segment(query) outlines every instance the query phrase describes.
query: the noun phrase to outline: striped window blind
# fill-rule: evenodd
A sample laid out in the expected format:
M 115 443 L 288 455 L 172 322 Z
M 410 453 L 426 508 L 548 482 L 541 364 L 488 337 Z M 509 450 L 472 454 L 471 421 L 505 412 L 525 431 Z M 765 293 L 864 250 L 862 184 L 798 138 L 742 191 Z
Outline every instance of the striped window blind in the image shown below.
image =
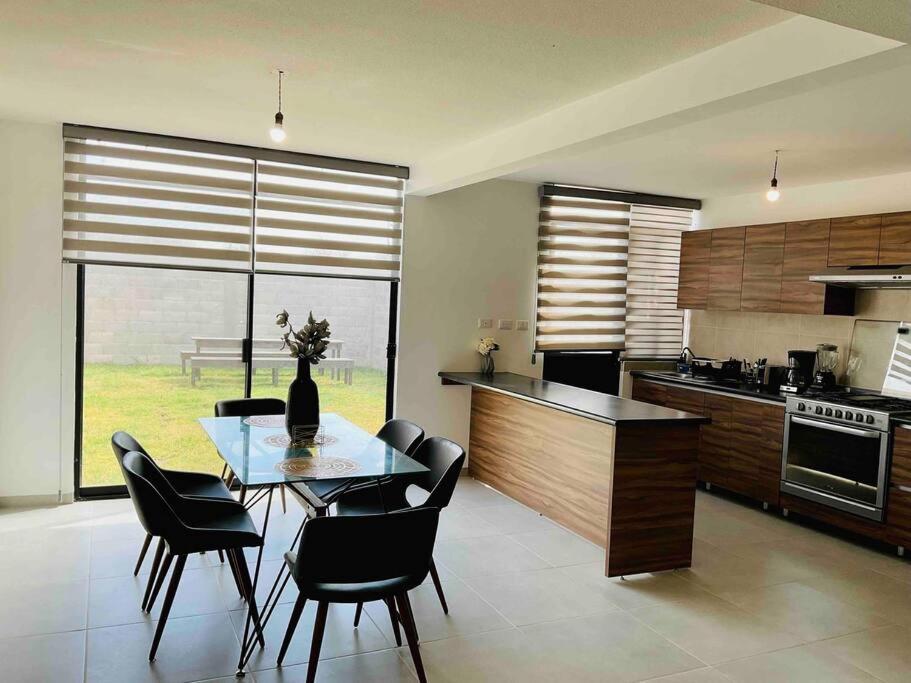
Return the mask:
M 403 167 L 144 134 L 66 125 L 64 129 L 64 192 L 63 255 L 64 261 L 126 264 L 391 279 L 400 278 L 404 183 L 409 171 Z
M 253 198 L 254 163 L 247 159 L 202 154 L 151 146 L 128 145 L 95 140 L 66 139 L 64 145 L 64 191 L 63 256 L 68 261 L 98 261 L 249 269 L 251 262 L 251 225 Z
M 630 205 L 625 203 L 545 194 L 542 198 L 539 222 L 537 307 L 535 345 L 536 351 L 569 350 L 622 349 L 624 344 L 625 302 Z
M 257 169 L 256 256 L 257 270 L 340 275 L 352 274 L 397 278 L 400 270 L 404 184 L 403 179 L 265 162 L 261 162 Z
M 684 311 L 676 308 L 681 236 L 683 231 L 691 228 L 694 212 L 690 209 L 637 205 L 633 205 L 631 211 L 627 278 L 625 343 L 626 357 L 667 356 L 679 354 L 683 345 Z

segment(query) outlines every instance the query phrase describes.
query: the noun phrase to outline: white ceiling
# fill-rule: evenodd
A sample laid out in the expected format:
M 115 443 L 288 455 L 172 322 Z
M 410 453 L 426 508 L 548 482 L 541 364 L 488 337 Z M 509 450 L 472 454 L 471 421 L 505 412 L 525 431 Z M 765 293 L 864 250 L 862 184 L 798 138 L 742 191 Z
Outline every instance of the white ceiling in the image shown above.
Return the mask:
M 65 121 L 268 146 L 267 126 L 276 108 L 273 68 L 286 68 L 285 110 L 289 149 L 407 164 L 702 51 L 784 20 L 788 13 L 744 0 L 559 0 L 480 0 L 303 2 L 290 0 L 184 2 L 180 0 L 4 1 L 0 26 L 0 118 Z
M 753 0 L 760 3 L 813 17 L 844 26 L 853 28 L 907 43 L 911 41 L 911 3 L 907 0 Z
M 510 178 L 528 181 L 552 181 L 700 198 L 706 198 L 764 190 L 768 186 L 775 148 L 782 148 L 779 177 L 782 188 L 786 187 L 911 171 L 911 62 L 910 47 L 899 48 L 903 65 L 673 128 L 625 142 L 591 149 L 586 152 L 512 174 Z

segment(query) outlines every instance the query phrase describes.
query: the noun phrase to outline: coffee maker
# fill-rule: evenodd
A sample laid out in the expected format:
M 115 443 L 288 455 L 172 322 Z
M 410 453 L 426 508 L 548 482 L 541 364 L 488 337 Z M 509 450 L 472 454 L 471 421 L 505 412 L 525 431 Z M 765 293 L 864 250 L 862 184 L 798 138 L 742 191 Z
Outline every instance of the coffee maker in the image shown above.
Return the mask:
M 803 393 L 813 382 L 816 357 L 816 351 L 796 350 L 789 350 L 788 355 L 788 368 L 786 380 L 780 387 L 780 391 L 790 393 Z

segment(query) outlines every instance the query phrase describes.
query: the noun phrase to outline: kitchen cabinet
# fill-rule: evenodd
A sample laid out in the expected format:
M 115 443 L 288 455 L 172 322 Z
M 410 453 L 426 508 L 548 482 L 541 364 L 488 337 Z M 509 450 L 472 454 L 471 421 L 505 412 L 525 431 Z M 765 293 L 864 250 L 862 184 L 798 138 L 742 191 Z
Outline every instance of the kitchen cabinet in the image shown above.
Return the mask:
M 711 253 L 712 231 L 708 230 L 698 230 L 683 233 L 681 237 L 681 246 L 679 272 L 677 308 L 690 309 L 706 309 L 707 301 L 709 286 L 709 273 Z
M 730 442 L 733 400 L 728 397 L 706 393 L 705 398 L 704 415 L 711 419 L 711 423 L 702 426 L 701 430 L 698 461 L 698 476 L 700 480 L 716 484 L 722 487 L 726 488 L 729 482 L 730 458 Z
M 709 275 L 709 287 L 707 299 L 707 308 L 711 310 L 719 310 L 740 311 L 741 300 L 745 230 L 742 226 L 712 230 Z
M 828 263 L 829 235 L 829 219 L 823 220 L 794 222 L 786 224 L 780 297 L 780 313 L 823 315 L 826 293 L 826 285 L 807 281 L 810 275 L 824 271 Z
M 743 399 L 725 395 L 652 382 L 641 378 L 635 378 L 632 397 L 648 402 L 658 400 L 666 407 L 707 416 L 712 422 L 701 426 L 698 459 L 698 479 L 723 488 L 772 505 L 778 505 L 785 406 Z M 911 474 L 911 457 L 909 457 L 909 474 Z
M 740 310 L 752 312 L 779 312 L 781 303 L 782 274 L 786 231 L 785 223 L 766 225 L 750 226 L 745 229 L 742 281 L 742 290 Z
M 911 212 L 887 214 L 881 217 L 880 241 L 878 260 L 879 265 L 903 265 L 911 263 Z
M 891 474 L 886 511 L 886 519 L 885 538 L 887 542 L 904 547 L 911 547 L 911 430 L 898 426 L 894 431 Z
M 880 245 L 880 236 L 882 217 L 876 214 L 875 216 L 860 216 L 837 218 L 830 219 L 830 228 L 828 256 L 827 266 L 877 265 Z

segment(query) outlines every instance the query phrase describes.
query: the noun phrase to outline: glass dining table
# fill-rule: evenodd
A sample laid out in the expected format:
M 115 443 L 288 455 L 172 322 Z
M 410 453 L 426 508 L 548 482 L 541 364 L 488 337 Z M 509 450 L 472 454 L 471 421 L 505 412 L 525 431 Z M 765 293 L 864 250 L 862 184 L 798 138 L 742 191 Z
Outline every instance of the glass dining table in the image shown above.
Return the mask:
M 241 486 L 241 501 L 248 509 L 265 499 L 266 505 L 261 534 L 265 538 L 268 528 L 273 492 L 276 487 L 288 487 L 311 517 L 328 514 L 328 503 L 352 486 L 372 482 L 378 484 L 387 478 L 414 475 L 429 471 L 423 465 L 335 413 L 322 413 L 320 417 L 320 426 L 315 435 L 309 433 L 306 442 L 294 442 L 285 428 L 285 415 L 237 417 L 201 417 L 199 422 Z M 260 627 L 264 628 L 289 578 L 283 565 L 261 610 Z M 257 640 L 249 627 L 257 611 L 254 600 L 248 611 L 238 668 L 240 677 Z M 256 593 L 262 561 L 264 543 L 258 551 L 250 601 Z M 307 484 L 324 480 L 329 486 L 320 485 L 318 496 Z M 294 550 L 303 528 L 302 524 L 288 549 Z

